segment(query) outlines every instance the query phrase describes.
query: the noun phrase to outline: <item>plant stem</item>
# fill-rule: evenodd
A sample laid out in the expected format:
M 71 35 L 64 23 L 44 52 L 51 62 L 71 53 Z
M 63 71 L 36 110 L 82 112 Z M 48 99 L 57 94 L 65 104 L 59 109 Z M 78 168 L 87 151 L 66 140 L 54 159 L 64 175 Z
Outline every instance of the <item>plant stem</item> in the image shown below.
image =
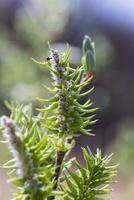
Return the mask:
M 58 186 L 58 180 L 60 175 L 62 163 L 65 155 L 67 153 L 64 151 L 58 151 L 57 154 L 57 159 L 56 164 L 57 168 L 56 168 L 54 177 L 55 183 L 53 189 L 56 190 Z M 48 196 L 48 200 L 52 200 L 56 198 L 54 196 L 50 196 L 49 198 Z

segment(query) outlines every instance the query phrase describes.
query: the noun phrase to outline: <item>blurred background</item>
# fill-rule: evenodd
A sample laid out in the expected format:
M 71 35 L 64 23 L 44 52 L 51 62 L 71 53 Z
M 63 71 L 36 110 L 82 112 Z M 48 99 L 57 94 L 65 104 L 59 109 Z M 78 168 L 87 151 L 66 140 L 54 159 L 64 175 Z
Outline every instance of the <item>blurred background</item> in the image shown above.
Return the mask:
M 49 75 L 47 71 L 43 71 L 31 61 L 31 56 L 38 60 L 45 60 L 48 55 L 48 50 L 47 41 L 50 41 L 53 46 L 58 49 L 64 51 L 67 42 L 72 46 L 72 55 L 70 59 L 72 66 L 80 65 L 81 47 L 82 39 L 85 34 L 89 34 L 95 42 L 96 46 L 97 60 L 97 65 L 95 75 L 94 84 L 96 88 L 91 97 L 95 106 L 100 108 L 97 115 L 98 123 L 94 126 L 93 131 L 97 136 L 88 138 L 83 136 L 78 139 L 78 145 L 86 146 L 88 144 L 94 152 L 97 147 L 100 147 L 104 153 L 109 153 L 114 152 L 114 163 L 120 163 L 117 180 L 119 181 L 113 185 L 114 190 L 110 197 L 114 200 L 133 200 L 134 192 L 134 175 L 133 171 L 134 167 L 134 91 L 133 87 L 134 85 L 134 0 L 129 0 L 125 1 L 119 0 L 100 0 L 70 0 L 66 1 L 60 0 L 0 0 L 0 114 L 10 114 L 4 104 L 5 100 L 27 103 L 31 100 L 36 106 L 35 96 L 43 96 L 47 97 L 49 95 L 42 89 L 41 84 L 49 84 Z M 9 200 L 13 189 L 7 182 L 6 172 L 0 168 L 0 199 L 5 200 Z M 10 157 L 6 145 L 0 143 L 0 166 Z M 73 153 L 81 160 L 80 148 L 78 146 Z

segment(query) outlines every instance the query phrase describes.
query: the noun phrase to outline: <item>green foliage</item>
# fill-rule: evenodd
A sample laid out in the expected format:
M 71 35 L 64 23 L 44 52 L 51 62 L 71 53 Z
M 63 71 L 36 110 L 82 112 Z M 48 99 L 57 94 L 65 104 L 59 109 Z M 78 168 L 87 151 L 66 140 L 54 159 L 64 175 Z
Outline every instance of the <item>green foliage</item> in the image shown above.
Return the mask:
M 94 43 L 88 35 L 85 35 L 83 42 L 83 54 L 82 61 L 87 72 L 89 72 L 94 71 L 94 70 L 96 66 L 96 58 L 95 51 L 95 47 Z
M 75 158 L 73 159 L 67 160 L 67 156 L 74 146 L 75 144 L 74 138 L 82 134 L 91 135 L 91 130 L 86 128 L 96 122 L 94 113 L 97 109 L 92 107 L 92 102 L 89 100 L 82 104 L 79 101 L 80 98 L 85 96 L 90 93 L 93 89 L 91 86 L 86 92 L 82 89 L 92 81 L 93 77 L 89 70 L 89 75 L 83 78 L 83 74 L 87 73 L 84 65 L 75 69 L 71 67 L 68 61 L 71 51 L 71 50 L 68 46 L 65 53 L 60 53 L 56 50 L 50 48 L 50 54 L 45 62 L 38 62 L 33 59 L 36 63 L 49 70 L 51 75 L 51 87 L 44 86 L 52 95 L 51 99 L 37 98 L 41 105 L 40 107 L 33 111 L 32 105 L 27 106 L 11 104 L 6 104 L 11 110 L 11 114 L 10 118 L 5 116 L 1 117 L 1 130 L 5 137 L 13 157 L 13 159 L 7 162 L 3 167 L 11 169 L 9 173 L 10 181 L 17 185 L 18 191 L 15 195 L 15 200 L 50 200 L 54 199 L 71 200 L 83 200 L 102 200 L 107 199 L 99 196 L 109 192 L 108 185 L 112 182 L 112 178 L 116 173 L 116 166 L 107 166 L 112 156 L 101 157 L 101 151 L 97 150 L 97 154 L 93 156 L 89 149 L 82 149 L 84 158 L 86 163 L 86 168 L 82 167 Z M 75 173 L 70 170 L 71 166 L 76 168 Z
M 1 117 L 1 123 L 4 128 L 4 133 L 6 138 L 9 143 L 9 148 L 13 155 L 13 159 L 7 162 L 4 166 L 4 168 L 8 168 L 12 170 L 9 173 L 10 179 L 8 180 L 17 185 L 19 189 L 19 193 L 15 194 L 17 195 L 16 200 L 27 199 L 43 199 L 50 194 L 51 190 L 52 192 L 53 184 L 52 177 L 54 173 L 54 164 L 56 157 L 55 147 L 50 139 L 44 132 L 45 132 L 43 128 L 39 127 L 37 119 L 33 115 L 31 106 L 26 106 L 18 105 L 16 106 L 12 105 L 11 116 L 12 120 L 5 116 Z M 13 176 L 15 172 L 16 176 Z
M 83 167 L 75 160 L 72 161 L 72 165 L 76 167 L 77 169 L 75 173 L 67 169 L 68 173 L 69 174 L 65 176 L 65 180 L 68 186 L 68 188 L 63 188 L 64 192 L 65 190 L 66 195 L 64 199 L 68 200 L 72 199 L 81 200 L 85 199 L 86 200 L 101 200 L 105 198 L 101 197 L 99 197 L 110 192 L 110 190 L 108 187 L 109 184 L 112 183 L 111 179 L 116 173 L 116 167 L 118 166 L 108 166 L 108 164 L 111 159 L 112 155 L 103 157 L 102 159 L 101 152 L 98 148 L 96 154 L 94 157 L 89 148 L 82 148 L 83 154 L 84 159 L 86 163 L 86 168 Z
M 66 139 L 71 138 L 78 135 L 75 133 L 78 131 L 85 134 L 91 134 L 86 129 L 87 126 L 96 122 L 97 121 L 92 119 L 95 115 L 92 114 L 96 109 L 91 108 L 92 104 L 89 100 L 82 105 L 78 102 L 79 98 L 84 96 L 91 92 L 94 89 L 92 88 L 85 92 L 82 92 L 83 87 L 89 84 L 93 77 L 93 76 L 89 77 L 88 79 L 83 82 L 80 82 L 82 74 L 84 71 L 84 67 L 82 66 L 75 69 L 71 68 L 68 62 L 68 58 L 70 54 L 70 48 L 67 48 L 65 54 L 59 55 L 57 51 L 51 50 L 50 61 L 43 63 L 38 63 L 44 67 L 49 69 L 52 76 L 52 84 L 51 82 L 52 87 L 50 88 L 43 86 L 54 95 L 51 99 L 42 99 L 38 98 L 39 101 L 43 103 L 46 102 L 50 102 L 48 106 L 41 108 L 37 109 L 42 115 L 40 118 L 43 126 L 45 126 L 46 130 L 58 135 L 61 138 L 66 136 Z M 85 113 L 90 113 L 90 116 L 86 116 Z M 51 116 L 49 117 L 50 112 Z

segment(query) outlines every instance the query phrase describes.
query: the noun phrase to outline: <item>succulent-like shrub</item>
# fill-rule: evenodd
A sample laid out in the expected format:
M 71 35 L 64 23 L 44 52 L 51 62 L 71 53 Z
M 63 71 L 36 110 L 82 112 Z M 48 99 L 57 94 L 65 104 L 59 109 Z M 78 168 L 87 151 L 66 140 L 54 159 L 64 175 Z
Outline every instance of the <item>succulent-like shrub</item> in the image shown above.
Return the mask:
M 83 47 L 82 66 L 75 68 L 75 69 L 70 66 L 68 60 L 71 50 L 68 46 L 65 53 L 60 53 L 56 50 L 50 48 L 50 54 L 45 62 L 35 62 L 48 69 L 51 75 L 51 87 L 44 86 L 52 95 L 51 99 L 37 98 L 40 103 L 40 108 L 36 108 L 37 113 L 36 116 L 31 104 L 26 106 L 13 104 L 7 106 L 11 109 L 11 114 L 10 118 L 6 116 L 1 117 L 1 130 L 5 137 L 10 151 L 11 151 L 13 159 L 7 162 L 3 167 L 11 169 L 9 173 L 10 178 L 9 180 L 16 185 L 18 189 L 14 196 L 14 200 L 50 200 L 54 199 L 65 200 L 102 200 L 106 199 L 103 195 L 107 194 L 110 190 L 108 186 L 112 181 L 113 176 L 116 174 L 116 166 L 109 166 L 109 162 L 111 159 L 111 155 L 103 158 L 99 149 L 95 155 L 92 154 L 89 148 L 82 148 L 83 156 L 86 164 L 86 168 L 80 165 L 76 158 L 67 159 L 67 156 L 75 145 L 75 141 L 74 138 L 82 134 L 92 135 L 91 131 L 86 128 L 95 123 L 95 114 L 96 108 L 92 108 L 92 102 L 88 99 L 83 105 L 79 101 L 80 98 L 85 96 L 91 92 L 93 88 L 83 92 L 83 88 L 88 85 L 89 85 L 93 78 L 93 71 L 95 64 L 95 51 L 94 44 L 88 36 L 85 36 L 83 43 Z M 71 169 L 75 167 L 75 172 Z

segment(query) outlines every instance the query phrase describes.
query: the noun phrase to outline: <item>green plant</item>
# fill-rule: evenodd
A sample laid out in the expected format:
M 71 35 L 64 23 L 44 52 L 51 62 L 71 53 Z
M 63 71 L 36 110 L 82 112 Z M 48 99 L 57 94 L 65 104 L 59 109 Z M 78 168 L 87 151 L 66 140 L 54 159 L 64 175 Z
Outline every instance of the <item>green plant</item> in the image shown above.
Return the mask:
M 92 88 L 85 92 L 83 92 L 83 88 L 91 82 L 93 78 L 93 71 L 95 64 L 95 53 L 93 43 L 87 35 L 83 42 L 83 49 L 82 66 L 74 69 L 69 65 L 68 59 L 71 52 L 71 50 L 68 46 L 65 53 L 60 53 L 56 50 L 50 48 L 50 56 L 48 57 L 46 62 L 35 62 L 48 69 L 51 75 L 51 88 L 44 86 L 53 96 L 49 99 L 38 98 L 38 101 L 41 102 L 41 107 L 36 109 L 37 115 L 33 110 L 32 105 L 25 106 L 23 105 L 7 104 L 11 110 L 11 114 L 10 118 L 5 116 L 1 117 L 1 129 L 8 143 L 9 148 L 12 153 L 13 159 L 7 162 L 4 166 L 6 168 L 12 169 L 9 173 L 10 178 L 9 180 L 18 186 L 18 192 L 15 193 L 14 200 L 50 200 L 54 199 L 67 200 L 102 200 L 107 199 L 102 195 L 109 193 L 108 185 L 112 182 L 112 178 L 116 173 L 116 166 L 109 166 L 108 164 L 111 159 L 111 155 L 103 158 L 99 149 L 95 155 L 92 154 L 89 148 L 82 148 L 83 156 L 86 164 L 86 168 L 80 165 L 76 158 L 67 159 L 68 155 L 74 146 L 75 142 L 74 138 L 82 134 L 92 135 L 91 130 L 85 129 L 97 121 L 93 119 L 96 108 L 92 108 L 92 102 L 89 100 L 82 104 L 78 103 L 80 98 L 90 93 L 94 89 Z M 75 167 L 75 171 L 73 171 L 71 167 Z

